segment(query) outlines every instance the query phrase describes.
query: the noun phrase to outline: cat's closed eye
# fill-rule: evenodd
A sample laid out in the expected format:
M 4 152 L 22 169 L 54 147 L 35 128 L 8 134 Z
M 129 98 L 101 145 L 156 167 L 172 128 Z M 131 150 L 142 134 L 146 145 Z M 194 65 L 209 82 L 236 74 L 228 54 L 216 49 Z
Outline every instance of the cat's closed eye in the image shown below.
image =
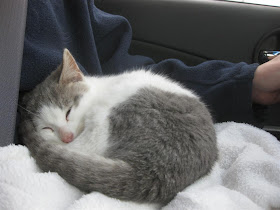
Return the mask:
M 49 130 L 53 132 L 55 131 L 51 128 L 49 127 L 45 127 L 41 129 L 45 130 Z
M 66 116 L 66 120 L 69 121 L 69 115 L 71 111 L 71 108 L 67 111 Z

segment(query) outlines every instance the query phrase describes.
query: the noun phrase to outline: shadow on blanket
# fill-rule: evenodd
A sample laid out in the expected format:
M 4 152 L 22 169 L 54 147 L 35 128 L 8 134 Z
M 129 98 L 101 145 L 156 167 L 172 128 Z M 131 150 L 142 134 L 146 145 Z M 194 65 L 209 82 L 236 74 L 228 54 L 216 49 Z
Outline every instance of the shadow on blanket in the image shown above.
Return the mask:
M 228 210 L 235 209 L 280 209 L 280 144 L 275 137 L 257 128 L 245 124 L 229 123 L 216 124 L 216 127 L 220 156 L 219 160 L 209 175 L 199 180 L 179 194 L 166 206 L 162 208 L 163 210 L 186 209 L 203 209 L 207 210 L 216 209 Z M 59 176 L 55 173 L 42 173 L 36 165 L 34 159 L 30 157 L 27 147 L 11 145 L 0 148 L 0 209 L 6 210 L 19 209 L 23 210 L 44 209 L 60 209 L 79 210 L 92 209 L 105 210 L 118 209 L 123 210 L 127 209 L 140 210 L 159 209 L 157 205 L 142 204 L 142 205 L 131 202 L 126 202 L 113 199 L 96 192 L 84 195 L 78 190 L 67 183 Z

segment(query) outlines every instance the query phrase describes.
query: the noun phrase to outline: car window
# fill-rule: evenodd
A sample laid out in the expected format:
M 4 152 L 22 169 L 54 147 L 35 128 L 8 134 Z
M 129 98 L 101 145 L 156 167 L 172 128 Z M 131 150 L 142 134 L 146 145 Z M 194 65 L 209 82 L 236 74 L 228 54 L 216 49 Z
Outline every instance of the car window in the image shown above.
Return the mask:
M 279 8 L 280 4 L 280 1 L 278 0 L 223 0 L 225 1 L 229 1 L 240 2 L 247 3 L 256 4 L 265 5 L 274 6 L 278 6 Z

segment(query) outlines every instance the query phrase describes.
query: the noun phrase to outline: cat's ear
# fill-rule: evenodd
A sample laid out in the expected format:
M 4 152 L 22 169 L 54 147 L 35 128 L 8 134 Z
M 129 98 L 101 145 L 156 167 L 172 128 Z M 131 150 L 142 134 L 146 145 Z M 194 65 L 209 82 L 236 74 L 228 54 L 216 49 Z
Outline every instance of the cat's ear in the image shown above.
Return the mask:
M 62 69 L 59 81 L 59 83 L 64 85 L 70 83 L 82 81 L 84 78 L 83 74 L 79 68 L 74 58 L 71 54 L 68 49 L 64 49 L 63 56 Z

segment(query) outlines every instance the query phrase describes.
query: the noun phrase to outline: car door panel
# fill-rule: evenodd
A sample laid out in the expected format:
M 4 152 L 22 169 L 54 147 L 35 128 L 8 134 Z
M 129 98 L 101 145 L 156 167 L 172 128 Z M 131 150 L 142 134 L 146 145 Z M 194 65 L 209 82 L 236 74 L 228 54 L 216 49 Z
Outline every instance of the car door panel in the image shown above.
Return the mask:
M 105 11 L 115 14 L 119 14 L 126 17 L 132 25 L 133 33 L 133 41 L 138 41 L 138 44 L 133 43 L 131 47 L 133 53 L 144 53 L 139 42 L 141 42 L 145 51 L 149 49 L 144 44 L 151 44 L 170 49 L 193 56 L 200 57 L 203 59 L 217 59 L 235 62 L 244 61 L 250 63 L 254 62 L 255 52 L 257 46 L 264 36 L 280 28 L 279 20 L 280 16 L 279 8 L 259 5 L 252 5 L 230 2 L 207 0 L 128 0 L 104 0 L 102 1 L 97 1 L 97 5 Z M 277 43 L 279 37 L 276 40 Z

